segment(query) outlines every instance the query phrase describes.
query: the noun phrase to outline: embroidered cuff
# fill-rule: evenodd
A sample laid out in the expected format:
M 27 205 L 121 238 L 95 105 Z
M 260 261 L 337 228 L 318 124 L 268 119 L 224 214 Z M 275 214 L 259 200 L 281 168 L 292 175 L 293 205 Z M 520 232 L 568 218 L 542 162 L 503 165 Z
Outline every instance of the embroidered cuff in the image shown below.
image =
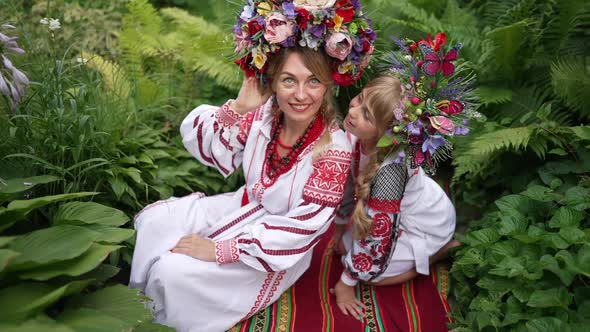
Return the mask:
M 228 240 L 216 241 L 215 244 L 215 251 L 216 261 L 218 265 L 221 265 L 235 262 L 239 260 L 239 252 L 237 246 L 237 240 L 234 238 Z
M 356 286 L 356 285 L 358 282 L 358 280 L 354 278 L 353 278 L 345 269 L 341 275 L 341 276 L 340 280 L 345 284 L 349 286 Z
M 229 100 L 225 103 L 216 111 L 215 116 L 216 120 L 224 127 L 230 127 L 240 120 L 241 115 L 236 112 L 229 107 L 230 103 L 234 100 Z

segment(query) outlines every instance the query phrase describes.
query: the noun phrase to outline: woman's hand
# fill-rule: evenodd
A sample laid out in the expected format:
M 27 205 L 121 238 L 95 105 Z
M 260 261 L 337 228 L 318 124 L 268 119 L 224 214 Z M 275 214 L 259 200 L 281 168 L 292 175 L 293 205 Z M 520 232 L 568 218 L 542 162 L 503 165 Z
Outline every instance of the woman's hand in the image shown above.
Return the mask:
M 215 245 L 214 241 L 203 237 L 197 234 L 193 234 L 182 237 L 175 247 L 170 250 L 171 252 L 176 253 L 184 254 L 203 261 L 209 261 L 213 262 L 216 260 L 215 251 Z
M 341 256 L 346 254 L 345 246 L 344 245 L 342 239 L 346 229 L 346 225 L 338 224 L 335 225 L 335 230 L 333 236 L 333 243 L 334 241 L 333 247 L 335 252 Z
M 335 294 L 337 306 L 339 307 L 343 314 L 348 315 L 352 315 L 362 321 L 364 316 L 365 316 L 364 312 L 366 308 L 364 304 L 357 299 L 355 295 L 355 291 L 353 286 L 349 286 L 342 282 L 340 279 L 333 290 L 333 294 Z
M 244 78 L 244 79 L 237 98 L 230 106 L 234 111 L 240 114 L 244 114 L 257 108 L 262 105 L 267 101 L 270 96 L 270 91 L 262 95 L 261 89 L 259 86 L 258 78 L 254 77 Z

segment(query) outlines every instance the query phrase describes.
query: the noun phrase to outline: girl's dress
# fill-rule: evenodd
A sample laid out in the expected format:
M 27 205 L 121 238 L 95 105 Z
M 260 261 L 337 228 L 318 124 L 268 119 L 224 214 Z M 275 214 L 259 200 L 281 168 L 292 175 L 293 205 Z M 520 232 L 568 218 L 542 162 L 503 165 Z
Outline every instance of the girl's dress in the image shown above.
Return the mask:
M 132 264 L 130 286 L 141 290 L 152 299 L 157 322 L 171 326 L 180 331 L 224 331 L 277 300 L 281 293 L 292 285 L 310 265 L 312 249 L 329 226 L 341 201 L 352 156 L 351 146 L 343 132 L 336 127 L 319 129 L 331 131 L 331 142 L 323 152 L 315 156 L 313 150 L 319 138 L 312 139 L 285 174 L 270 179 L 267 174 L 268 161 L 267 150 L 273 130 L 273 102 L 271 98 L 265 105 L 243 116 L 232 111 L 227 103 L 220 107 L 202 105 L 191 112 L 182 123 L 181 132 L 185 147 L 202 163 L 216 168 L 226 177 L 242 166 L 246 184 L 235 192 L 206 197 L 202 193 L 160 201 L 148 206 L 135 217 L 137 239 Z M 183 236 L 195 233 L 215 240 L 216 262 L 207 262 L 169 251 Z
M 415 267 L 417 272 L 425 275 L 429 275 L 429 258 L 451 240 L 454 233 L 456 220 L 454 206 L 440 186 L 423 172 L 422 168 L 412 169 L 389 158 L 382 163 L 371 185 L 370 193 L 365 208 L 367 215 L 373 219 L 371 233 L 363 239 L 353 239 L 350 227 L 344 234 L 342 240 L 347 252 L 341 259 L 345 267 L 341 279 L 346 285 L 355 286 L 358 280 L 376 282 L 385 278 L 399 275 Z M 355 206 L 354 190 L 359 171 L 365 167 L 370 157 L 361 151 L 360 142 L 353 136 L 347 133 L 347 137 L 355 148 L 351 174 L 346 188 L 342 205 L 339 209 L 335 222 L 339 224 L 348 224 Z

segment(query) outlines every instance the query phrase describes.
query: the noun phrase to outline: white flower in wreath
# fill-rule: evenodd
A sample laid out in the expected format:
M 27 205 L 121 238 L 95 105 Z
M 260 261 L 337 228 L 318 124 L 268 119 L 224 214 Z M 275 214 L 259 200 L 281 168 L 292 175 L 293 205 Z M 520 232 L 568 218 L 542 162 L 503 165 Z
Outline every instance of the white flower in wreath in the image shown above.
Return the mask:
M 313 11 L 330 8 L 333 7 L 336 2 L 336 0 L 294 0 L 293 3 L 296 9 L 297 8 L 303 8 L 309 11 Z

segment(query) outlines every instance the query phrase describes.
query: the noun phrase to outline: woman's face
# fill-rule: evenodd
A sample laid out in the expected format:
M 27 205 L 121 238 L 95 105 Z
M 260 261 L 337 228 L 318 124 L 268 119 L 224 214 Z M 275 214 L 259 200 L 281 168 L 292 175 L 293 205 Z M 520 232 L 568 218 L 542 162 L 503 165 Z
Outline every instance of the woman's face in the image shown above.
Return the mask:
M 378 131 L 376 125 L 376 120 L 371 110 L 366 105 L 364 101 L 367 94 L 367 89 L 363 89 L 361 93 L 356 96 L 350 101 L 348 113 L 343 122 L 343 126 L 346 131 L 362 140 L 373 140 L 377 139 Z
M 285 119 L 290 121 L 299 122 L 306 125 L 310 123 L 321 107 L 327 88 L 309 69 L 305 67 L 302 57 L 297 53 L 291 53 L 288 57 L 274 84 L 274 88 L 278 105 L 285 115 Z

